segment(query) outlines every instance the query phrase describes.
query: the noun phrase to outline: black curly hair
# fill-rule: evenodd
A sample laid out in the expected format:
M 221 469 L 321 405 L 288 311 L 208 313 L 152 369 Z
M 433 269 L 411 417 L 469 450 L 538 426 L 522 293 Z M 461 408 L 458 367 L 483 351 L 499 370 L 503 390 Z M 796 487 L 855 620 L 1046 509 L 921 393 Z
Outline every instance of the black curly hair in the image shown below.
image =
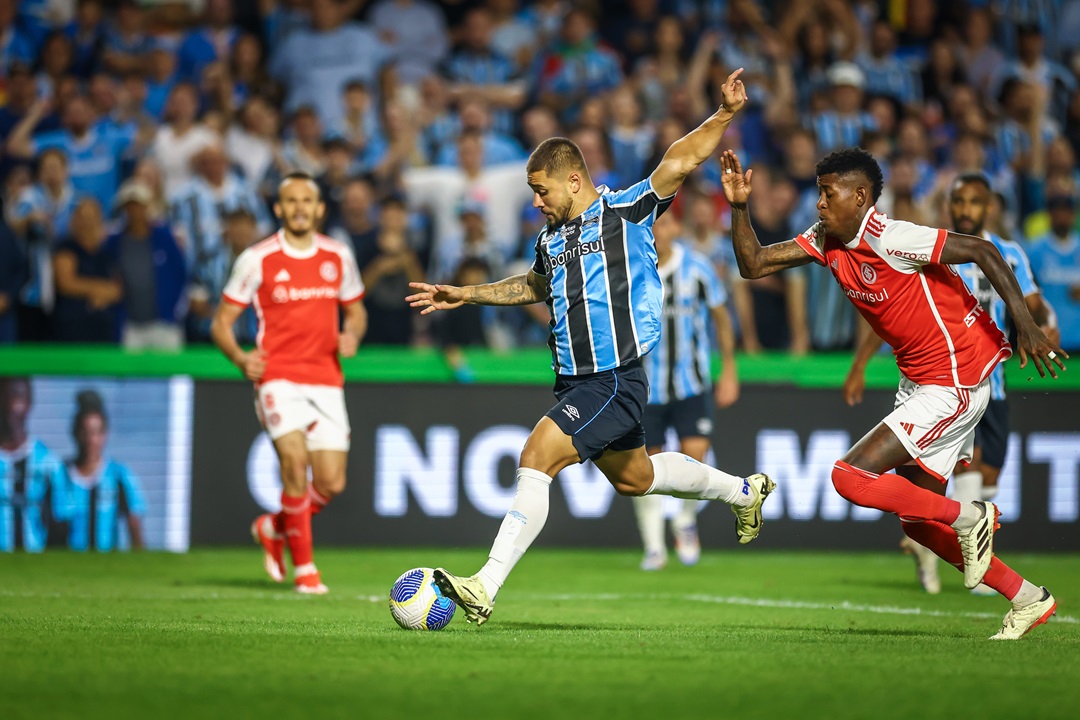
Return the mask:
M 815 171 L 818 177 L 830 174 L 841 176 L 856 173 L 862 173 L 871 184 L 872 201 L 876 202 L 880 196 L 884 185 L 883 175 L 880 166 L 873 156 L 864 149 L 851 147 L 834 151 L 828 154 L 817 163 Z

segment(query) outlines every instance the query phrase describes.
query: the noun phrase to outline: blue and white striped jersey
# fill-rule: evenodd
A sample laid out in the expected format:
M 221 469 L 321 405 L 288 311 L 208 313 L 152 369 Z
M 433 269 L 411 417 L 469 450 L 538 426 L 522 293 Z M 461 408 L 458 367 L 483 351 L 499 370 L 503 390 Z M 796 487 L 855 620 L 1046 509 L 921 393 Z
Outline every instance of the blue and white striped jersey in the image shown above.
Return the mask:
M 41 552 L 46 548 L 51 523 L 63 519 L 67 504 L 64 490 L 66 486 L 62 463 L 40 440 L 30 439 L 20 449 L 10 452 L 0 451 L 0 551 L 10 552 L 19 547 L 29 552 Z
M 644 363 L 650 385 L 649 404 L 665 404 L 707 393 L 712 387 L 710 360 L 712 344 L 710 310 L 726 303 L 727 294 L 710 260 L 699 253 L 676 243 L 669 259 L 658 268 L 664 288 L 662 331 L 658 347 L 646 357 Z
M 669 207 L 674 197 L 660 198 L 648 178 L 625 190 L 615 191 L 599 186 L 600 197 L 581 214 L 558 228 L 544 228 L 537 237 L 532 271 L 547 278 L 550 290 L 547 302 L 551 315 L 549 344 L 556 374 L 581 375 L 614 369 L 645 355 L 655 347 L 660 334 L 662 291 L 651 224 Z
M 1007 324 L 1008 320 L 1006 305 L 976 263 L 972 263 L 955 266 L 961 277 L 979 302 L 990 314 L 992 320 L 1004 333 L 1008 334 Z M 984 232 L 982 236 L 996 246 L 1015 275 L 1024 297 L 1040 292 L 1024 250 L 1015 242 L 1004 239 L 992 233 Z M 990 375 L 991 391 L 991 398 L 995 400 L 1003 400 L 1006 396 L 1004 370 L 1004 363 L 998 363 Z
M 136 478 L 126 466 L 107 457 L 96 477 L 83 477 L 70 462 L 65 467 L 68 480 L 67 493 L 67 516 L 69 523 L 68 545 L 73 550 L 79 551 L 96 550 L 104 552 L 130 547 L 126 521 L 128 515 L 141 516 L 145 513 L 145 501 Z

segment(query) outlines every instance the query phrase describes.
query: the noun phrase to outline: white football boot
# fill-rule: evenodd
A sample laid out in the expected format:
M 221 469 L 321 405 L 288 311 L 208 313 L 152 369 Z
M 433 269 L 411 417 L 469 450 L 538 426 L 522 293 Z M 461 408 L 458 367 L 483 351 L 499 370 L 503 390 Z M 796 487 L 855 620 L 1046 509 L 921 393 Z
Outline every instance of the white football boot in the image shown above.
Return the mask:
M 993 537 L 998 525 L 999 510 L 994 503 L 983 501 L 973 501 L 973 505 L 980 507 L 983 511 L 983 516 L 969 529 L 965 531 L 957 530 L 957 535 L 964 562 L 964 586 L 971 590 L 981 583 L 993 557 Z
M 1043 597 L 1020 608 L 1013 608 L 1004 617 L 1002 629 L 989 639 L 993 640 L 1018 640 L 1035 627 L 1045 623 L 1056 612 L 1057 604 L 1055 599 L 1044 586 L 1043 589 Z
M 489 619 L 493 609 L 493 603 L 490 599 L 481 581 L 477 576 L 465 577 L 460 577 L 453 575 L 441 568 L 435 568 L 433 575 L 433 579 L 441 592 L 465 611 L 467 622 L 482 625 Z
M 755 495 L 754 501 L 748 506 L 744 507 L 732 505 L 731 509 L 737 520 L 736 531 L 740 544 L 747 544 L 756 538 L 760 533 L 762 522 L 761 506 L 768 495 L 776 489 L 776 484 L 766 474 L 758 473 L 745 478 Z

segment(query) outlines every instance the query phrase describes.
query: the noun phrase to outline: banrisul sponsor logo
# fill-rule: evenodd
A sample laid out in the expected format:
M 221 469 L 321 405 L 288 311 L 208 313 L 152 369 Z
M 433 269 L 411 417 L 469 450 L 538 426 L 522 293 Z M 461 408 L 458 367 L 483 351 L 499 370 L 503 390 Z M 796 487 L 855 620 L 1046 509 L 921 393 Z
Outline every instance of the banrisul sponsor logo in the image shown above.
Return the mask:
M 556 254 L 551 257 L 551 264 L 556 267 L 562 266 L 585 255 L 602 252 L 605 250 L 603 237 L 592 241 L 579 243 L 568 248 Z

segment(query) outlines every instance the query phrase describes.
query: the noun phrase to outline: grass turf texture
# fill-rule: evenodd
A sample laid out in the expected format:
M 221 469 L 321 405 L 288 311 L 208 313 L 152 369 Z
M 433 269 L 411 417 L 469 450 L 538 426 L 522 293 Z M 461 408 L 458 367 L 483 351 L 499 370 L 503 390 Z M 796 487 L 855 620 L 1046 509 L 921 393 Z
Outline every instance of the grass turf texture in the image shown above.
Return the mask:
M 446 631 L 404 632 L 390 618 L 385 597 L 395 576 L 421 564 L 471 572 L 483 558 L 483 550 L 318 550 L 317 557 L 331 596 L 301 597 L 263 578 L 259 552 L 253 549 L 196 551 L 190 554 L 0 556 L 0 718 L 343 717 L 564 718 L 670 718 L 683 717 L 790 718 L 1075 718 L 1080 697 L 1080 560 L 1074 555 L 1020 555 L 1009 558 L 1021 572 L 1051 587 L 1059 601 L 1059 617 L 1016 643 L 989 643 L 1008 606 L 1004 599 L 975 597 L 963 589 L 960 574 L 942 564 L 943 594 L 927 597 L 915 583 L 912 561 L 897 554 L 784 553 L 748 550 L 707 553 L 696 569 L 671 565 L 659 574 L 638 571 L 638 552 L 534 550 L 522 561 L 483 629 L 467 625 L 460 610 Z

